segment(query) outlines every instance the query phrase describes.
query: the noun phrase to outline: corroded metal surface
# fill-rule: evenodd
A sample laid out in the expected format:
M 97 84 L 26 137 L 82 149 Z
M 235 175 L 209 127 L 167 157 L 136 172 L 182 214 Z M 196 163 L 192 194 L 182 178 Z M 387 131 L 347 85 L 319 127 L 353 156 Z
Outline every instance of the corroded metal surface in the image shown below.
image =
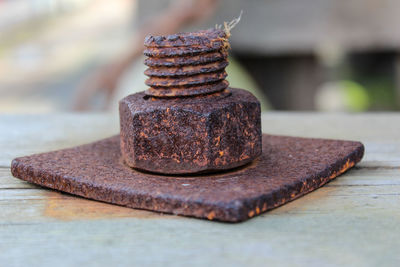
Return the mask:
M 146 75 L 156 77 L 164 77 L 185 76 L 189 76 L 199 74 L 210 73 L 219 71 L 224 70 L 228 63 L 227 61 L 212 62 L 206 64 L 198 65 L 192 65 L 172 67 L 152 67 L 148 68 L 145 72 Z
M 128 96 L 120 101 L 121 146 L 123 157 L 128 165 L 138 169 L 160 173 L 179 174 L 231 169 L 245 164 L 261 155 L 261 130 L 260 105 L 258 100 L 250 93 L 244 90 L 231 88 L 225 94 L 221 94 L 184 98 L 163 99 L 157 98 L 147 98 L 144 92 Z
M 167 77 L 156 77 L 152 76 L 145 81 L 145 84 L 152 87 L 166 87 L 187 86 L 200 85 L 207 84 L 223 80 L 227 77 L 227 73 L 224 71 L 217 71 L 219 72 L 207 73 L 201 73 L 194 75 L 182 77 L 177 77 L 173 76 Z M 189 90 L 191 89 L 184 88 L 184 90 Z
M 189 47 L 179 47 L 157 48 L 147 48 L 143 51 L 145 56 L 154 57 L 168 57 L 187 56 L 193 56 L 205 53 L 220 51 L 219 50 L 218 48 L 212 48 L 196 47 L 193 46 Z
M 168 90 L 168 97 L 176 92 L 176 96 L 181 96 L 196 95 L 221 91 L 227 87 L 216 86 L 212 87 L 213 84 L 221 85 L 227 76 L 225 69 L 228 64 L 227 54 L 228 41 L 224 31 L 215 29 L 164 36 L 148 36 L 145 40 L 145 44 L 146 48 L 144 54 L 149 57 L 145 60 L 145 64 L 150 67 L 144 72 L 149 77 L 145 83 L 151 88 L 146 92 L 152 96 L 165 97 Z M 203 89 L 207 86 L 207 90 Z
M 166 36 L 156 36 L 148 35 L 145 39 L 144 43 L 145 47 L 157 47 L 155 48 L 164 47 L 194 47 L 213 48 L 218 49 L 223 46 L 226 41 L 226 35 L 225 31 L 217 29 L 209 29 L 205 30 L 201 30 L 194 32 L 189 32 L 174 34 Z
M 146 58 L 144 62 L 148 67 L 160 66 L 173 67 L 189 65 L 196 65 L 205 64 L 218 61 L 224 61 L 227 57 L 227 51 L 221 51 L 209 53 L 202 54 L 194 56 L 180 57 L 162 57 L 164 58 L 150 57 Z
M 205 175 L 175 176 L 156 175 L 133 170 L 122 163 L 119 135 L 114 137 L 79 147 L 14 159 L 12 163 L 12 174 L 16 177 L 43 186 L 88 198 L 129 207 L 200 218 L 230 222 L 243 221 L 295 199 L 318 188 L 355 165 L 363 157 L 364 147 L 358 142 L 263 135 L 263 155 L 256 160 L 243 167 L 222 173 Z
M 145 41 L 148 69 L 144 72 L 149 77 L 144 84 L 151 87 L 145 92 L 129 96 L 120 101 L 121 146 L 122 154 L 126 164 L 136 169 L 165 174 L 182 174 L 221 171 L 244 165 L 261 155 L 261 113 L 259 101 L 249 92 L 239 89 L 229 88 L 225 68 L 228 64 L 227 53 L 227 38 L 224 31 L 215 29 L 165 36 L 148 36 Z
M 211 93 L 217 94 L 221 92 L 227 88 L 229 84 L 226 80 L 222 80 L 214 83 L 189 86 L 182 87 L 176 86 L 178 87 L 160 87 L 154 88 L 150 87 L 146 92 L 147 95 L 156 95 L 159 97 L 167 97 L 186 96 L 207 95 Z

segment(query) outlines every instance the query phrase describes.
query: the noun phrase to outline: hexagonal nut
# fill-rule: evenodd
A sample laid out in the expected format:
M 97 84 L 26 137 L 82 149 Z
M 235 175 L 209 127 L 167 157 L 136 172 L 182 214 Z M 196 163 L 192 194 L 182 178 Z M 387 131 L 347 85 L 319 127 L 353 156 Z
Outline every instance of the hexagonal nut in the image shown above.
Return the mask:
M 230 94 L 217 96 L 205 96 L 189 98 L 159 99 L 148 98 L 144 93 L 139 93 L 128 96 L 120 101 L 121 151 L 125 163 L 134 168 L 147 171 L 166 174 L 184 174 L 204 172 L 209 172 L 234 168 L 248 163 L 261 155 L 261 114 L 259 101 L 249 92 L 241 89 L 230 89 Z

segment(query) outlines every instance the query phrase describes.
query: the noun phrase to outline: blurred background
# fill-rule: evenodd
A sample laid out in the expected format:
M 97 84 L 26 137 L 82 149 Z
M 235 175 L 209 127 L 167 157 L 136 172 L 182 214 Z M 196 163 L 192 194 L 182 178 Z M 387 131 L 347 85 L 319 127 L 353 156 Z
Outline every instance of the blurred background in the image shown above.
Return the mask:
M 311 110 L 352 112 L 400 109 L 400 28 L 400 1 L 394 0 L 169 0 L 0 0 L 0 113 L 37 113 L 79 111 L 104 111 L 117 112 L 118 100 L 126 95 L 144 90 L 143 39 L 146 34 L 165 34 L 213 27 L 236 18 L 243 9 L 241 21 L 232 31 L 230 64 L 227 70 L 231 86 L 251 90 L 262 102 L 263 110 Z

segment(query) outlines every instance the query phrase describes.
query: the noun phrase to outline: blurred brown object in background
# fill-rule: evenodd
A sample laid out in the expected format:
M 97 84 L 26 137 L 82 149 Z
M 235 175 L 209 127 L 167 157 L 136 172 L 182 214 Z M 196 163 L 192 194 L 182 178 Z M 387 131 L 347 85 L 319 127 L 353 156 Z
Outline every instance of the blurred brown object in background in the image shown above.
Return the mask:
M 184 27 L 194 22 L 201 21 L 209 17 L 216 10 L 219 0 L 176 0 L 164 11 L 152 18 L 136 32 L 132 38 L 130 49 L 121 53 L 121 56 L 114 61 L 96 70 L 90 75 L 82 81 L 77 92 L 74 105 L 74 110 L 80 111 L 89 109 L 92 96 L 101 92 L 106 95 L 106 108 L 109 104 L 111 97 L 115 90 L 120 77 L 132 63 L 136 59 L 143 53 L 143 40 L 147 34 L 167 35 L 177 32 Z
M 100 110 L 107 106 L 107 110 L 116 111 L 117 102 L 125 95 L 147 89 L 143 84 L 145 77 L 140 55 L 143 48 L 141 44 L 145 33 L 188 31 L 206 28 L 230 19 L 243 10 L 245 15 L 230 39 L 232 50 L 227 80 L 234 86 L 259 92 L 258 98 L 264 97 L 270 104 L 265 110 L 272 108 L 278 110 L 323 110 L 357 111 L 374 110 L 400 110 L 400 35 L 396 26 L 400 21 L 400 2 L 396 0 L 378 1 L 348 0 L 287 0 L 283 1 L 237 0 L 194 1 L 170 0 L 36 0 L 20 0 L 16 1 L 0 1 L 0 112 L 33 113 L 68 111 L 72 109 Z

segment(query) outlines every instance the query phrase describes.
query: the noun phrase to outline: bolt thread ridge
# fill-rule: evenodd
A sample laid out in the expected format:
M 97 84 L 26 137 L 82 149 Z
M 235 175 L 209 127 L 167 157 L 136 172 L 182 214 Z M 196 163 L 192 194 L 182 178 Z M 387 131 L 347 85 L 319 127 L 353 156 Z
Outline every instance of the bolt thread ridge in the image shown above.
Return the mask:
M 228 64 L 228 47 L 229 49 L 228 37 L 225 31 L 220 29 L 210 29 L 195 32 L 175 34 L 166 36 L 147 36 L 144 43 L 145 47 L 144 54 L 146 56 L 145 63 L 148 67 L 145 73 L 149 78 L 144 83 L 150 87 L 145 94 L 156 97 L 183 97 L 209 94 L 223 91 L 230 85 L 226 80 L 227 74 L 225 70 Z

